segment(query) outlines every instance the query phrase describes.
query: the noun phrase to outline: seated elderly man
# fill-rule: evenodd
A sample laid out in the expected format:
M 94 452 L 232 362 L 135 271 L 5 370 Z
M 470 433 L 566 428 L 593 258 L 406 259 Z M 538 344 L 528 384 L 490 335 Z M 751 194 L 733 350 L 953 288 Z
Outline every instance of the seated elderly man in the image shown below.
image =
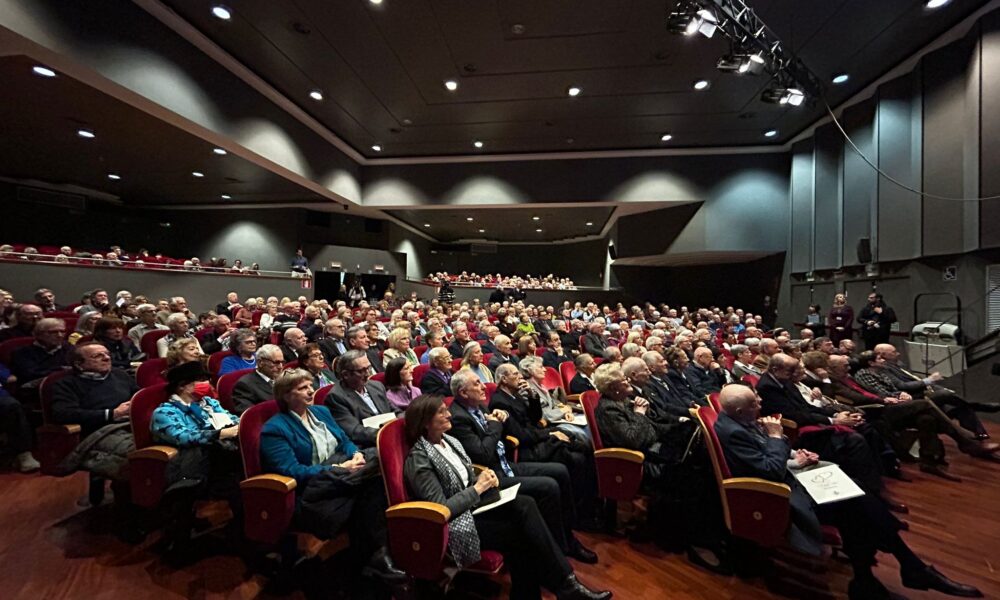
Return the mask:
M 686 368 L 684 374 L 696 393 L 705 396 L 721 391 L 723 386 L 734 381 L 731 374 L 715 360 L 712 350 L 703 346 L 694 350 L 694 359 Z
M 428 359 L 429 370 L 424 375 L 419 386 L 424 394 L 446 396 L 450 395 L 450 384 L 452 376 L 452 359 L 447 349 L 442 346 L 429 349 L 425 354 Z
M 577 394 L 581 394 L 587 391 L 596 390 L 591 376 L 597 367 L 596 361 L 594 360 L 593 356 L 587 353 L 582 353 L 575 356 L 574 363 L 576 373 L 569 383 L 569 393 L 573 395 Z
M 351 350 L 341 356 L 337 364 L 338 383 L 327 396 L 325 402 L 337 423 L 347 434 L 353 443 L 362 448 L 375 447 L 379 429 L 363 425 L 364 419 L 382 414 L 399 412 L 387 398 L 385 386 L 380 382 L 369 380 L 370 364 L 367 354 L 359 350 Z
M 492 469 L 500 480 L 501 489 L 520 482 L 520 492 L 533 498 L 557 543 L 566 555 L 582 562 L 597 563 L 597 555 L 583 546 L 572 533 L 572 526 L 576 519 L 572 484 L 569 472 L 564 465 L 556 462 L 513 462 L 508 456 L 504 441 L 505 436 L 512 435 L 515 427 L 508 412 L 501 410 L 488 410 L 484 383 L 468 369 L 455 374 L 451 380 L 451 394 L 455 397 L 451 409 L 452 426 L 451 435 L 461 443 L 472 462 Z
M 296 327 L 292 327 L 284 331 L 283 336 L 283 341 L 280 347 L 285 363 L 297 360 L 298 352 L 309 342 L 302 330 Z
M 273 398 L 273 388 L 274 382 L 281 373 L 284 366 L 284 358 L 280 347 L 272 344 L 265 344 L 256 351 L 256 367 L 254 371 L 241 377 L 233 388 L 232 399 L 235 414 L 241 415 L 249 408 Z
M 8 383 L 16 381 L 18 385 L 17 394 L 20 399 L 35 399 L 37 392 L 37 387 L 45 376 L 68 365 L 69 352 L 72 347 L 65 340 L 66 328 L 63 319 L 45 318 L 38 321 L 33 328 L 34 343 L 17 349 L 12 356 L 10 368 L 14 380 L 8 379 Z
M 43 317 L 43 310 L 40 306 L 33 304 L 21 304 L 15 312 L 16 324 L 5 329 L 0 329 L 0 342 L 21 337 L 32 337 L 35 326 Z
M 35 303 L 42 309 L 43 314 L 64 310 L 64 308 L 56 303 L 56 299 L 54 293 L 49 288 L 39 288 L 34 294 Z
M 326 364 L 332 367 L 336 359 L 347 351 L 346 340 L 345 341 L 346 327 L 344 321 L 339 318 L 331 318 L 326 321 L 323 331 L 323 338 L 318 342 Z
M 213 330 L 202 337 L 201 342 L 201 346 L 204 352 L 208 354 L 230 349 L 231 345 L 232 336 L 236 329 L 234 328 L 230 317 L 220 314 L 215 319 Z
M 492 355 L 487 365 L 494 373 L 498 367 L 505 364 L 518 365 L 520 358 L 512 354 L 513 348 L 513 344 L 511 338 L 506 335 L 500 334 L 495 337 L 493 341 L 495 347 L 495 351 Z
M 384 372 L 384 365 L 377 348 L 369 336 L 364 324 L 358 324 L 347 330 L 346 335 L 347 345 L 349 350 L 357 350 L 364 353 L 367 356 L 369 365 L 369 375 L 373 375 L 380 372 Z
M 649 511 L 649 529 L 659 542 L 678 542 L 687 547 L 689 560 L 710 570 L 725 571 L 720 556 L 724 533 L 721 527 L 721 511 L 710 470 L 705 468 L 706 453 L 699 450 L 697 454 L 692 453 L 692 441 L 698 430 L 690 418 L 671 415 L 652 415 L 650 403 L 643 397 L 637 396 L 622 367 L 616 364 L 601 364 L 594 373 L 594 380 L 601 395 L 595 413 L 597 430 L 605 446 L 626 448 L 644 452 L 644 484 L 655 496 Z M 626 360 L 625 368 L 634 375 L 645 366 L 642 360 L 634 357 Z
M 822 552 L 820 521 L 836 525 L 843 538 L 845 554 L 850 558 L 854 576 L 848 587 L 848 596 L 853 600 L 888 599 L 893 597 L 871 572 L 877 550 L 890 552 L 899 562 L 903 586 L 915 589 L 933 589 L 949 595 L 969 597 L 983 597 L 976 588 L 953 581 L 920 560 L 899 536 L 900 523 L 872 495 L 816 506 L 791 472 L 816 464 L 819 456 L 806 450 L 791 450 L 784 436 L 780 420 L 774 417 L 761 417 L 762 407 L 759 399 L 750 387 L 734 385 L 725 387 L 719 397 L 723 409 L 714 427 L 722 447 L 728 467 L 734 477 L 758 477 L 788 485 L 791 489 L 789 542 L 794 548 L 816 555 Z
M 607 340 L 603 335 L 605 325 L 603 317 L 592 320 L 588 327 L 588 332 L 583 337 L 583 348 L 580 350 L 593 356 L 603 356 L 605 350 L 608 346 Z
M 203 353 L 201 346 L 191 330 L 190 322 L 187 316 L 183 313 L 178 312 L 170 315 L 166 320 L 166 326 L 171 332 L 157 340 L 157 353 L 160 358 L 165 358 L 169 349 L 171 344 L 180 339 L 189 338 L 194 339 L 201 353 Z
M 169 329 L 164 325 L 159 324 L 156 319 L 156 307 L 148 302 L 140 305 L 136 308 L 139 323 L 130 328 L 127 335 L 137 347 L 141 347 L 141 342 L 142 336 L 149 332 L 159 330 L 164 330 Z
M 100 343 L 90 342 L 75 346 L 71 356 L 73 375 L 59 380 L 53 386 L 51 412 L 53 421 L 58 424 L 78 424 L 81 428 L 81 442 L 66 466 L 73 470 L 82 468 L 97 476 L 114 480 L 126 480 L 127 453 L 135 448 L 128 422 L 132 397 L 139 389 L 133 377 L 123 370 L 113 368 L 110 352 Z
M 657 415 L 669 415 L 683 419 L 689 418 L 689 411 L 694 405 L 687 401 L 679 394 L 668 378 L 668 365 L 664 356 L 660 352 L 651 351 L 644 353 L 641 359 L 649 373 L 648 380 L 641 385 L 644 389 L 643 397 L 648 400 Z M 633 378 L 629 371 L 637 371 L 641 369 L 634 363 L 623 365 L 626 377 L 632 380 Z
M 464 349 L 465 345 L 472 340 L 466 323 L 457 320 L 453 325 L 453 332 L 454 336 L 452 341 L 447 348 L 454 359 L 459 359 L 463 357 Z
M 571 362 L 573 359 L 569 352 L 564 350 L 561 338 L 558 330 L 550 330 L 544 337 L 546 349 L 542 356 L 544 366 L 558 370 L 561 363 L 566 362 Z

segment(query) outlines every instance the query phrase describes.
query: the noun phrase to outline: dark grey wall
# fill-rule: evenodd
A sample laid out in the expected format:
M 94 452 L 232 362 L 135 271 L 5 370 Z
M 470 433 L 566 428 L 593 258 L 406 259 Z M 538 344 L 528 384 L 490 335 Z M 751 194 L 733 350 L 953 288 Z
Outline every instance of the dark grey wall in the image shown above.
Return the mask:
M 228 292 L 237 291 L 242 299 L 251 295 L 266 297 L 270 295 L 296 297 L 303 295 L 312 299 L 312 289 L 301 289 L 302 280 L 297 279 L 217 274 L 192 274 L 181 271 L 171 272 L 84 267 L 72 265 L 51 265 L 0 261 L 0 285 L 13 293 L 18 300 L 30 300 L 35 290 L 40 287 L 47 287 L 53 290 L 60 304 L 78 302 L 83 293 L 99 287 L 106 288 L 111 295 L 124 288 L 136 295 L 142 294 L 154 301 L 176 295 L 183 295 L 194 312 L 214 309 L 216 304 L 224 300 Z
M 635 303 L 635 298 L 622 290 L 604 290 L 587 289 L 583 290 L 550 291 L 536 290 L 527 290 L 526 303 L 531 304 L 558 307 L 566 300 L 572 304 L 576 302 L 594 302 L 600 304 L 608 304 L 613 307 L 619 302 L 628 305 Z M 435 287 L 418 281 L 397 282 L 397 289 L 404 295 L 409 295 L 411 291 L 416 291 L 420 299 L 429 299 L 435 297 Z M 455 287 L 456 301 L 461 302 L 472 302 L 475 298 L 485 305 L 492 290 L 485 288 L 475 288 Z

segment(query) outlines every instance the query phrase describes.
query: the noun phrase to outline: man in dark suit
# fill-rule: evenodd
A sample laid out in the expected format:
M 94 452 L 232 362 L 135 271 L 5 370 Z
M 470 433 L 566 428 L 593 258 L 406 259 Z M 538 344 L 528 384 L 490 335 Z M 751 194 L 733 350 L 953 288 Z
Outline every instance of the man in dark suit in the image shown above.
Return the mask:
M 65 340 L 66 330 L 64 320 L 56 318 L 43 318 L 34 325 L 32 332 L 34 343 L 17 349 L 12 355 L 10 369 L 18 384 L 16 396 L 23 401 L 37 400 L 38 386 L 44 377 L 69 365 L 69 353 L 72 348 Z
M 736 477 L 758 477 L 788 485 L 791 489 L 789 541 L 796 548 L 818 556 L 822 548 L 820 522 L 831 523 L 837 527 L 844 539 L 844 550 L 851 560 L 854 576 L 847 589 L 852 600 L 887 599 L 892 597 L 871 571 L 877 549 L 882 549 L 891 553 L 899 562 L 903 586 L 917 589 L 933 589 L 946 594 L 969 597 L 982 597 L 976 588 L 953 581 L 919 559 L 898 535 L 900 524 L 877 499 L 867 494 L 858 498 L 816 506 L 788 468 L 799 469 L 816 464 L 819 455 L 805 450 L 792 451 L 784 438 L 780 419 L 773 417 L 761 417 L 761 402 L 750 387 L 733 385 L 725 387 L 719 396 L 723 410 L 714 427 L 732 475 Z
M 384 385 L 376 381 L 370 381 L 368 374 L 371 366 L 367 355 L 359 350 L 351 350 L 344 354 L 338 362 L 338 374 L 339 382 L 326 397 L 326 404 L 336 421 L 356 445 L 363 448 L 376 446 L 378 429 L 364 426 L 363 419 L 377 415 L 396 412 L 387 398 Z
M 451 435 L 459 440 L 473 463 L 486 466 L 494 470 L 501 482 L 501 489 L 520 482 L 520 492 L 533 497 L 554 538 L 566 555 L 588 563 L 597 563 L 597 555 L 583 546 L 572 533 L 572 525 L 575 521 L 575 507 L 572 484 L 569 472 L 563 464 L 551 462 L 514 462 L 504 444 L 504 437 L 511 434 L 510 414 L 502 410 L 488 411 L 485 387 L 476 374 L 469 370 L 462 370 L 452 377 L 451 388 L 454 401 L 451 407 L 452 419 Z
M 463 357 L 465 345 L 472 341 L 467 325 L 463 322 L 457 320 L 452 326 L 454 338 L 447 348 L 453 359 L 458 359 Z
M 318 343 L 323 354 L 324 360 L 328 366 L 333 367 L 334 361 L 348 350 L 345 339 L 346 327 L 343 321 L 338 318 L 332 318 L 326 321 L 324 329 L 324 337 Z
M 235 413 L 239 415 L 251 407 L 273 398 L 273 387 L 274 381 L 281 373 L 284 366 L 284 361 L 281 349 L 277 345 L 267 344 L 256 350 L 256 370 L 240 378 L 233 389 L 232 398 Z
M 495 371 L 500 365 L 507 364 L 511 364 L 515 366 L 519 365 L 519 358 L 512 354 L 513 347 L 510 338 L 505 335 L 497 335 L 494 339 L 495 351 L 492 355 L 487 365 L 490 370 Z
M 873 350 L 879 344 L 888 342 L 891 334 L 891 325 L 897 321 L 894 310 L 884 303 L 882 295 L 872 291 L 868 296 L 868 303 L 859 313 L 856 319 L 861 325 L 861 334 L 867 350 Z
M 576 356 L 574 363 L 576 374 L 571 380 L 569 393 L 573 395 L 577 394 L 581 394 L 587 391 L 596 390 L 592 376 L 597 367 L 596 363 L 592 355 L 585 353 L 581 353 Z
M 648 386 L 650 394 L 646 397 L 655 410 L 657 414 L 668 414 L 677 417 L 690 418 L 689 409 L 693 406 L 675 393 L 667 378 L 668 366 L 663 354 L 657 351 L 648 351 L 641 356 L 650 372 L 650 380 Z
M 703 396 L 707 396 L 721 391 L 722 387 L 728 382 L 724 369 L 715 360 L 712 350 L 708 347 L 703 346 L 694 350 L 694 359 L 685 369 L 686 378 L 696 393 Z
M 299 351 L 309 342 L 303 331 L 297 327 L 293 327 L 285 330 L 280 348 L 283 355 L 283 360 L 287 363 L 297 360 Z
M 428 364 L 430 368 L 424 375 L 421 381 L 420 387 L 423 394 L 446 396 L 451 396 L 450 384 L 452 376 L 451 369 L 452 359 L 446 348 L 440 346 L 428 350 L 429 358 Z
M 231 292 L 227 294 L 226 302 L 220 302 L 215 308 L 217 315 L 224 315 L 231 319 L 235 316 L 236 312 L 240 309 L 240 305 L 238 295 L 236 292 Z
M 844 411 L 838 412 L 832 407 L 819 407 L 809 404 L 791 383 L 799 367 L 799 360 L 780 353 L 771 357 L 768 368 L 757 384 L 756 389 L 762 400 L 763 412 L 769 415 L 779 415 L 794 422 L 799 429 L 811 426 L 819 428 L 805 433 L 800 432 L 798 446 L 817 453 L 821 459 L 837 463 L 869 493 L 877 495 L 882 491 L 881 470 L 878 460 L 863 437 L 853 429 L 863 424 L 864 420 L 860 414 Z
M 569 362 L 573 360 L 569 353 L 563 349 L 561 338 L 558 330 L 551 330 L 544 337 L 547 348 L 542 357 L 544 366 L 559 370 L 559 365 L 564 362 Z
M 583 347 L 580 351 L 596 356 L 603 356 L 605 350 L 609 344 L 602 334 L 604 330 L 604 324 L 603 319 L 597 319 L 589 325 L 589 331 L 583 338 Z
M 349 350 L 357 350 L 363 353 L 367 356 L 369 364 L 369 376 L 384 371 L 384 367 L 382 359 L 377 348 L 371 345 L 367 331 L 364 324 L 360 324 L 351 327 L 346 333 L 347 345 Z
M 485 336 L 485 342 L 482 346 L 482 350 L 484 354 L 493 354 L 497 352 L 497 349 L 495 344 L 495 340 L 499 335 L 499 328 L 491 324 L 481 330 Z
M 496 303 L 501 304 L 507 299 L 507 296 L 503 289 L 501 285 L 497 285 L 496 289 L 491 293 L 488 299 L 488 303 L 492 304 Z
M 212 331 L 201 338 L 200 343 L 202 349 L 205 354 L 210 354 L 224 350 L 228 350 L 230 347 L 231 336 L 235 330 L 232 326 L 231 320 L 228 316 L 219 314 L 216 318 Z

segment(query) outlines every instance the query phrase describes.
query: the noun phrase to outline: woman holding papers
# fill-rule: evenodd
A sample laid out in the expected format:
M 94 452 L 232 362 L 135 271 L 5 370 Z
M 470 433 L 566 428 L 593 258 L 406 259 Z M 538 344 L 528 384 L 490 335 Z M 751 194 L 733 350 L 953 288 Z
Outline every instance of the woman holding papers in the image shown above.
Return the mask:
M 303 529 L 321 538 L 330 539 L 347 526 L 352 552 L 367 560 L 363 574 L 394 582 L 405 580 L 405 574 L 394 567 L 386 548 L 386 530 L 384 512 L 388 506 L 373 449 L 367 455 L 358 449 L 333 418 L 328 408 L 313 405 L 313 375 L 302 368 L 283 372 L 274 385 L 274 397 L 280 412 L 266 422 L 261 430 L 260 447 L 261 461 L 264 471 L 295 478 L 297 500 L 296 521 Z
M 582 585 L 549 531 L 533 499 L 525 495 L 517 495 L 503 505 L 497 490 L 500 481 L 492 470 L 486 469 L 476 475 L 461 444 L 446 433 L 451 429 L 451 414 L 441 397 L 424 395 L 414 400 L 406 410 L 406 437 L 412 448 L 405 462 L 404 477 L 411 494 L 417 499 L 442 504 L 450 510 L 448 552 L 458 567 L 467 567 L 479 561 L 481 549 L 493 549 L 502 553 L 511 573 L 511 598 L 540 598 L 540 587 L 546 587 L 560 600 L 605 599 L 612 597 L 610 592 L 595 592 Z M 492 502 L 498 505 L 494 508 L 473 512 L 478 508 L 487 508 Z

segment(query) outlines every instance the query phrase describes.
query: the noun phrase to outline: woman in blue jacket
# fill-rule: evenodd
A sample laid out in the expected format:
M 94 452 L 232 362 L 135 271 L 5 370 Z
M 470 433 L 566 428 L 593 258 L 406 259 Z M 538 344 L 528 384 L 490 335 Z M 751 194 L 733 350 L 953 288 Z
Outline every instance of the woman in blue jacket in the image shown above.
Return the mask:
M 395 568 L 387 552 L 385 514 L 387 503 L 375 453 L 365 457 L 333 418 L 328 408 L 313 405 L 313 376 L 301 368 L 283 373 L 274 383 L 274 396 L 280 411 L 262 427 L 260 443 L 261 461 L 265 471 L 284 475 L 296 479 L 297 502 L 295 519 L 299 527 L 319 537 L 328 539 L 336 536 L 346 525 L 353 553 L 368 560 L 362 573 L 395 582 L 405 579 L 405 573 Z

